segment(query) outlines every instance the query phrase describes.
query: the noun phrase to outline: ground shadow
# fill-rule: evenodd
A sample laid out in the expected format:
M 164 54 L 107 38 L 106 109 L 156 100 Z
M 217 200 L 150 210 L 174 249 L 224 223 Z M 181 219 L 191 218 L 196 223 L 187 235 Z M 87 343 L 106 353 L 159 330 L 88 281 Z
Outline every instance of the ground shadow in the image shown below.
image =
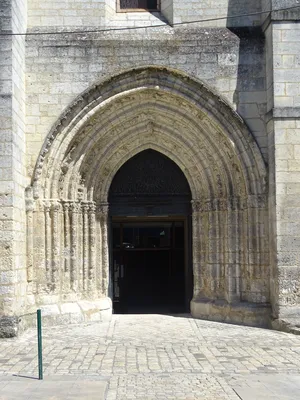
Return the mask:
M 30 379 L 35 380 L 39 380 L 39 378 L 30 376 L 22 375 L 18 374 L 14 374 L 11 376 L 22 378 Z

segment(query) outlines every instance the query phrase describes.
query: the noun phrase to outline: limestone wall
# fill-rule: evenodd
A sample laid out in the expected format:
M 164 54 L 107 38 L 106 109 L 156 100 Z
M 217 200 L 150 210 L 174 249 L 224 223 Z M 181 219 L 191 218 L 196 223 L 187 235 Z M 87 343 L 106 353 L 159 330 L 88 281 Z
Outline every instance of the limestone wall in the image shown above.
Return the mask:
M 26 73 L 27 101 L 27 156 L 28 176 L 32 173 L 39 152 L 44 139 L 51 127 L 65 107 L 67 107 L 74 98 L 91 85 L 106 77 L 114 75 L 120 71 L 143 65 L 153 65 L 166 66 L 178 69 L 200 79 L 219 91 L 245 119 L 259 144 L 262 152 L 266 155 L 267 142 L 263 117 L 266 105 L 265 86 L 265 76 L 263 48 L 264 42 L 260 33 L 255 31 L 247 35 L 242 32 L 240 36 L 226 29 L 158 28 L 158 31 L 149 30 L 141 32 L 116 32 L 88 35 L 69 35 L 28 37 L 27 42 Z
M 255 26 L 260 25 L 261 15 L 253 15 L 235 18 L 232 17 L 246 14 L 259 13 L 261 10 L 261 1 L 259 0 L 242 1 L 238 0 L 224 0 L 216 1 L 212 0 L 201 2 L 203 1 L 193 0 L 189 1 L 173 0 L 173 17 L 175 23 L 196 20 L 207 20 L 215 18 L 221 18 L 219 20 L 213 21 L 202 22 L 201 26 L 219 27 L 224 26 L 234 27 L 239 26 Z
M 267 222 L 266 169 L 257 146 L 239 116 L 207 86 L 178 71 L 163 67 L 147 67 L 133 69 L 93 86 L 72 103 L 57 122 L 47 137 L 39 157 L 32 181 L 31 201 L 34 206 L 27 214 L 32 234 L 28 237 L 34 261 L 32 271 L 36 285 L 36 303 L 55 307 L 63 301 L 80 301 L 84 299 L 95 299 L 106 296 L 109 272 L 107 230 L 107 205 L 110 183 L 121 165 L 140 151 L 150 148 L 165 154 L 183 170 L 190 185 L 193 201 L 193 253 L 194 291 L 195 315 L 210 317 L 205 308 L 200 307 L 204 299 L 212 302 L 217 299 L 225 303 L 250 302 L 257 305 L 256 310 L 263 304 L 262 314 L 267 316 L 268 307 L 264 308 L 269 299 L 268 236 L 265 226 Z M 226 313 L 234 310 L 220 311 L 221 318 L 232 318 Z
M 223 19 L 205 24 L 170 27 L 169 22 L 191 21 L 192 16 L 199 18 L 222 17 L 234 12 L 246 12 L 242 6 L 232 2 L 216 7 L 211 4 L 204 8 L 203 3 L 162 1 L 162 15 L 155 13 L 116 13 L 114 0 L 98 4 L 99 8 L 89 25 L 96 24 L 97 17 L 101 22 L 100 9 L 104 10 L 105 26 L 130 27 L 137 26 L 164 25 L 156 28 L 90 33 L 65 33 L 71 29 L 88 30 L 84 17 L 83 8 L 71 9 L 75 19 L 62 29 L 59 25 L 64 23 L 73 4 L 69 2 L 36 4 L 29 2 L 30 32 L 64 30 L 62 34 L 28 36 L 26 44 L 26 102 L 27 176 L 31 179 L 41 149 L 47 135 L 63 111 L 86 89 L 125 70 L 152 65 L 174 68 L 204 82 L 219 93 L 245 120 L 260 147 L 262 153 L 267 160 L 267 139 L 264 118 L 266 111 L 264 37 L 260 28 L 253 27 L 261 17 L 241 19 Z M 207 258 L 207 267 L 195 260 L 195 268 L 200 268 L 194 290 L 196 297 L 211 296 L 213 290 L 216 297 L 262 303 L 269 302 L 269 289 L 268 254 L 263 250 L 268 240 L 268 233 L 263 226 L 267 217 L 265 205 L 253 207 L 252 200 L 246 200 L 245 211 L 241 212 L 222 210 L 219 216 L 218 206 L 212 200 L 212 206 L 217 208 L 216 215 L 209 221 L 204 211 L 208 233 L 203 230 L 201 238 L 209 241 L 201 251 Z M 34 213 L 30 211 L 28 223 L 35 232 L 33 242 L 29 244 L 35 253 L 36 262 L 32 270 L 38 279 L 39 285 L 36 301 L 40 304 L 49 304 L 49 311 L 54 313 L 63 298 L 67 301 L 82 301 L 86 299 L 85 269 L 90 270 L 90 264 L 83 261 L 87 246 L 83 244 L 87 236 L 84 220 L 86 203 L 78 208 L 78 203 L 58 203 L 50 195 L 48 204 L 36 203 Z M 97 256 L 96 277 L 94 299 L 105 294 L 101 288 L 101 261 L 103 246 L 98 243 L 95 249 Z M 79 254 L 75 263 L 71 255 L 58 254 L 56 249 L 63 249 L 66 242 L 71 246 L 72 225 L 80 238 L 74 254 Z M 79 271 L 76 278 L 57 270 L 57 265 L 68 270 L 73 262 L 72 271 Z M 33 5 L 44 10 L 44 19 L 35 19 Z M 247 2 L 247 11 L 259 10 L 259 2 Z M 47 12 L 60 16 L 54 26 L 47 18 Z M 211 222 L 222 225 L 224 232 L 215 227 L 209 228 Z M 73 208 L 79 222 L 71 222 Z M 234 268 L 231 264 L 238 256 L 239 266 Z M 78 285 L 78 294 L 72 293 L 72 285 Z M 105 224 L 95 228 L 100 236 Z M 61 8 L 57 11 L 51 11 L 52 4 Z M 44 269 L 45 255 L 50 264 Z M 231 32 L 227 26 L 240 26 Z M 243 221 L 241 231 L 236 220 Z M 199 287 L 201 278 L 205 284 L 205 288 Z M 218 251 L 212 246 L 220 241 Z M 180 135 L 186 135 L 183 127 Z M 248 226 L 249 218 L 253 223 Z M 60 237 L 54 232 L 61 232 Z M 245 236 L 241 241 L 240 234 Z M 97 7 L 91 2 L 91 7 Z M 96 221 L 102 219 L 96 216 Z
M 28 27 L 51 27 L 62 26 L 66 27 L 83 26 L 95 26 L 100 27 L 104 25 L 105 17 L 105 0 L 90 0 L 86 1 L 78 0 L 73 1 L 65 0 L 57 1 L 47 0 L 42 2 L 38 0 L 28 0 Z
M 43 2 L 36 0 L 28 0 L 28 26 L 31 27 L 76 27 L 93 26 L 99 28 L 106 26 L 125 26 L 129 27 L 145 25 L 160 25 L 164 23 L 171 24 L 216 18 L 219 20 L 211 21 L 202 21 L 200 27 L 253 26 L 260 25 L 261 17 L 259 13 L 261 10 L 261 0 L 256 0 L 245 1 L 237 0 L 223 0 L 217 2 L 213 0 L 206 1 L 192 0 L 161 0 L 161 13 L 136 12 L 124 13 L 117 12 L 117 0 L 92 0 L 84 1 L 80 0 L 72 1 L 67 0 L 57 1 L 47 0 Z M 248 16 L 238 17 L 234 17 L 246 14 L 254 14 Z
M 12 181 L 6 182 L 5 176 L 12 176 L 11 161 L 12 146 L 11 142 L 12 118 L 12 86 L 11 82 L 12 74 L 12 41 L 11 37 L 4 37 L 0 42 L 0 47 L 2 56 L 0 60 L 1 82 L 0 91 L 1 89 L 1 110 L 0 108 L 1 122 L 0 130 L 1 136 L 1 168 L 1 173 L 3 171 L 2 177 L 0 185 L 1 191 L 1 235 L 1 284 L 1 311 L 3 314 L 7 312 L 11 313 L 14 308 L 13 299 L 14 289 L 13 285 L 15 278 L 12 243 L 13 217 L 13 210 Z M 9 31 L 11 27 L 11 6 L 9 1 L 1 4 L 2 17 L 1 22 L 1 32 Z
M 300 49 L 300 24 L 294 20 L 299 19 L 295 12 L 273 13 L 273 22 L 267 27 L 267 34 L 269 38 L 268 53 L 273 59 L 268 61 L 270 66 L 269 81 L 274 97 L 269 96 L 268 107 L 268 124 L 270 181 L 270 209 L 272 213 L 270 221 L 271 235 L 271 259 L 273 268 L 271 286 L 274 316 L 281 319 L 292 318 L 299 318 L 300 270 L 299 260 L 300 252 L 300 226 L 299 222 L 300 208 L 299 194 L 300 190 L 300 107 L 300 94 L 299 90 L 300 72 L 300 63 L 299 59 Z M 284 6 L 290 6 L 296 3 L 287 0 Z M 275 2 L 273 6 L 278 7 L 280 2 Z
M 25 38 L 8 36 L 1 39 L 0 83 L 1 115 L 0 135 L 1 139 L 0 152 L 1 171 L 0 178 L 0 202 L 1 206 L 0 219 L 1 223 L 0 254 L 0 297 L 1 315 L 11 316 L 22 313 L 26 305 L 26 286 L 27 282 L 26 269 L 25 203 L 24 198 L 26 182 L 25 177 L 25 73 Z M 1 10 L 4 15 L 1 27 L 1 32 L 18 32 L 26 30 L 26 1 L 7 1 L 1 3 Z M 14 334 L 15 326 L 12 319 L 7 334 Z M 10 321 L 5 320 L 3 326 Z M 1 327 L 0 336 L 2 331 Z
M 258 145 L 269 168 L 269 222 L 266 210 L 255 212 L 255 224 L 242 234 L 246 237 L 245 254 L 250 254 L 255 247 L 253 274 L 256 280 L 249 280 L 241 292 L 246 300 L 256 302 L 269 301 L 269 288 L 265 281 L 271 273 L 270 285 L 274 316 L 297 315 L 300 301 L 299 267 L 300 229 L 298 218 L 300 207 L 299 198 L 300 166 L 300 41 L 299 16 L 295 10 L 259 14 L 260 10 L 278 9 L 296 4 L 295 0 L 250 0 L 195 1 L 161 0 L 161 12 L 118 13 L 115 0 L 55 1 L 18 0 L 1 0 L 1 32 L 26 32 L 28 15 L 28 33 L 48 33 L 23 37 L 2 37 L 0 41 L 1 58 L 0 63 L 0 163 L 1 282 L 1 311 L 6 315 L 20 314 L 25 307 L 25 298 L 27 293 L 27 307 L 34 306 L 35 296 L 32 273 L 33 269 L 32 248 L 46 246 L 47 232 L 41 229 L 35 239 L 36 243 L 25 242 L 25 237 L 32 237 L 33 224 L 31 218 L 33 211 L 32 192 L 27 193 L 27 227 L 25 223 L 25 187 L 30 185 L 40 152 L 47 136 L 64 111 L 87 89 L 123 71 L 150 65 L 175 69 L 203 82 L 218 93 L 220 103 L 227 102 L 242 117 Z M 271 238 L 270 247 L 270 271 L 265 270 L 260 281 L 260 265 L 268 264 L 268 257 L 262 249 L 270 233 Z M 54 221 L 59 221 L 67 226 L 70 214 L 65 204 L 64 213 L 55 216 Z M 135 30 L 115 30 L 90 33 L 89 29 L 128 28 L 151 26 Z M 171 24 L 211 18 L 216 20 L 172 27 Z M 53 208 L 49 214 L 43 209 L 40 216 L 42 227 Z M 95 218 L 87 212 L 83 206 L 82 211 L 87 220 Z M 244 276 L 251 262 L 245 257 Z M 230 17 L 248 13 L 254 15 L 235 18 Z M 251 219 L 251 212 L 244 219 Z
M 300 45 L 299 41 L 300 35 L 300 24 L 292 21 L 287 22 L 277 22 L 273 24 L 273 32 L 272 30 L 273 40 L 274 68 L 274 107 L 300 107 Z

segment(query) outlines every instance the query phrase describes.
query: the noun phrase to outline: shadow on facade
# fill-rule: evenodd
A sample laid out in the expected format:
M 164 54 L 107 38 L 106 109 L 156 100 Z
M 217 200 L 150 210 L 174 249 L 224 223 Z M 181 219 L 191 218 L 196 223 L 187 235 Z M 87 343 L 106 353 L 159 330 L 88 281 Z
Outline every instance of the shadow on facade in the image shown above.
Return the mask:
M 266 128 L 264 119 L 267 110 L 266 87 L 265 48 L 265 40 L 261 25 L 261 1 L 249 2 L 245 1 L 229 0 L 228 7 L 228 14 L 227 27 L 239 40 L 239 47 L 236 55 L 232 55 L 233 58 L 237 57 L 236 85 L 233 100 L 237 111 L 244 120 L 254 137 L 261 151 L 266 163 L 267 161 L 267 141 Z M 257 13 L 256 15 L 235 18 L 234 16 L 241 15 L 252 14 Z

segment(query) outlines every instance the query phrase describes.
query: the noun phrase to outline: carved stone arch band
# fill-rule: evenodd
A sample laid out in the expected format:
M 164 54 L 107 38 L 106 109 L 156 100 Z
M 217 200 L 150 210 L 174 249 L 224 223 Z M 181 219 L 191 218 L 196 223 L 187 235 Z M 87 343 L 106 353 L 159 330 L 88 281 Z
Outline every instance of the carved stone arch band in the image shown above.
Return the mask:
M 149 150 L 156 151 L 175 163 L 188 182 L 191 194 L 194 291 L 191 311 L 199 316 L 206 312 L 202 302 L 211 301 L 262 303 L 268 296 L 268 270 L 267 239 L 260 221 L 267 217 L 266 169 L 259 150 L 251 134 L 240 117 L 223 98 L 202 82 L 194 79 L 179 71 L 166 68 L 149 66 L 126 71 L 92 86 L 73 102 L 53 127 L 45 141 L 36 165 L 27 202 L 28 242 L 28 281 L 36 281 L 36 300 L 47 298 L 50 302 L 62 297 L 67 302 L 93 301 L 94 306 L 108 296 L 108 280 L 109 258 L 108 238 L 109 192 L 111 183 L 122 165 L 142 152 Z M 151 174 L 137 184 L 142 190 L 158 191 L 164 180 L 152 182 Z M 173 182 L 169 182 L 170 193 L 177 190 Z M 34 248 L 40 249 L 35 255 Z

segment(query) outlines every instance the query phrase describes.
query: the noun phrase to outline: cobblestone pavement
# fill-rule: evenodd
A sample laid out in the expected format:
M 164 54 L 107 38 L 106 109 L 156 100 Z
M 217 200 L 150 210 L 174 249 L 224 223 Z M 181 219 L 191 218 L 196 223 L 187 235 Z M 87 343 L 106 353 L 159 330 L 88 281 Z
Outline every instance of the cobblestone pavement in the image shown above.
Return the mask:
M 285 333 L 261 329 L 196 320 L 186 315 L 181 316 L 153 315 L 115 315 L 110 323 L 75 325 L 43 329 L 43 346 L 45 385 L 43 399 L 95 399 L 94 394 L 98 393 L 97 399 L 118 400 L 151 400 L 166 399 L 179 400 L 252 399 L 299 399 L 300 387 L 300 337 Z M 0 400 L 35 399 L 42 387 L 40 382 L 24 378 L 10 378 L 14 375 L 37 376 L 37 350 L 35 330 L 29 330 L 19 338 L 0 340 Z M 60 382 L 61 394 L 57 388 L 56 380 Z M 20 398 L 20 390 L 22 383 L 25 388 Z M 85 383 L 80 384 L 81 390 L 77 390 L 80 380 Z M 55 393 L 50 389 L 55 386 Z

